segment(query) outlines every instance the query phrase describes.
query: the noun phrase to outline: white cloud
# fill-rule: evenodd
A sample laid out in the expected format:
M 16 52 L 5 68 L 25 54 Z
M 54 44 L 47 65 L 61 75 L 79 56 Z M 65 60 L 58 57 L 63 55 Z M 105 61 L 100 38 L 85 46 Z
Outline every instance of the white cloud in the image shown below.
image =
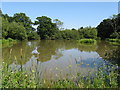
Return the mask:
M 38 25 L 33 25 L 31 26 L 37 30 Z

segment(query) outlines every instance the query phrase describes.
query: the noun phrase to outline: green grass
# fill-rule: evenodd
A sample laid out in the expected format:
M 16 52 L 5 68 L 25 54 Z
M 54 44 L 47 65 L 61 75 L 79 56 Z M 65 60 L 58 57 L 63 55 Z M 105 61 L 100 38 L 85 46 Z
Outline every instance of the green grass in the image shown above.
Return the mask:
M 110 42 L 115 42 L 120 43 L 120 39 L 105 39 Z
M 0 40 L 0 44 L 2 44 L 2 48 L 11 46 L 17 42 L 16 40 L 9 38 L 8 39 L 4 39 Z
M 7 64 L 3 63 L 3 67 L 0 70 L 2 74 L 2 86 L 1 84 L 0 88 L 118 88 L 117 78 L 118 74 L 117 72 L 112 71 L 108 74 L 110 75 L 104 73 L 105 69 L 106 69 L 108 68 L 104 65 L 103 67 L 99 68 L 99 71 L 96 71 L 96 72 L 93 78 L 91 79 L 90 73 L 89 71 L 87 76 L 83 76 L 79 73 L 78 72 L 77 78 L 80 78 L 76 80 L 78 81 L 76 81 L 67 79 L 57 80 L 43 80 L 43 78 L 41 83 L 38 78 L 38 76 L 36 79 L 35 75 L 38 73 L 33 70 L 32 69 L 31 73 L 26 71 L 19 71 L 16 69 L 14 70 L 10 68 L 6 68 L 9 66 Z M 116 67 L 112 67 L 113 71 Z M 108 81 L 109 79 L 109 83 Z
M 2 86 L 0 86 L 0 88 L 34 88 L 35 84 L 34 78 L 32 73 L 28 73 L 24 71 L 20 71 L 16 70 L 14 72 L 11 68 L 7 68 L 7 64 L 3 64 L 3 66 L 1 70 L 2 76 Z
M 77 41 L 80 43 L 85 44 L 95 44 L 96 42 L 96 40 L 92 39 L 82 39 Z

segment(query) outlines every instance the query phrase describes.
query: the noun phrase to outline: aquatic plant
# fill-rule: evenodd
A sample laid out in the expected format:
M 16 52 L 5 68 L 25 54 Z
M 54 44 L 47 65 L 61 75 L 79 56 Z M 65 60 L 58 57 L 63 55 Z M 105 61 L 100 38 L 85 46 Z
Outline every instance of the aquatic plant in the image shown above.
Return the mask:
M 95 45 L 96 41 L 97 40 L 91 39 L 81 39 L 76 41 L 80 42 L 78 43 L 82 43 L 85 44 L 83 43 L 89 44 L 94 43 Z

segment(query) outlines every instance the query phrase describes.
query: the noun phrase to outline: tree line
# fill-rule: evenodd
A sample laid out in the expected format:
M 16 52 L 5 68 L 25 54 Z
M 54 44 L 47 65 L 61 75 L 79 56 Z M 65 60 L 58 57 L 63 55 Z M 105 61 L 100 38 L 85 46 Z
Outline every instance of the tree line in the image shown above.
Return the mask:
M 24 13 L 16 13 L 12 16 L 10 16 L 7 14 L 3 14 L 1 10 L 0 11 L 0 19 L 2 22 L 2 37 L 0 38 L 8 39 L 6 38 L 10 38 L 18 40 L 28 40 L 45 39 L 52 40 L 61 39 L 65 39 L 69 40 L 72 39 L 77 40 L 87 38 L 95 39 L 102 38 L 100 39 L 113 38 L 120 38 L 120 14 L 116 15 L 113 15 L 111 18 L 105 19 L 96 27 L 81 27 L 78 29 L 73 29 L 75 28 L 70 29 L 66 29 L 62 30 L 62 28 L 63 22 L 57 19 L 52 20 L 52 19 L 46 16 L 37 17 L 35 21 L 33 23 L 30 18 Z M 37 25 L 37 30 L 32 26 Z

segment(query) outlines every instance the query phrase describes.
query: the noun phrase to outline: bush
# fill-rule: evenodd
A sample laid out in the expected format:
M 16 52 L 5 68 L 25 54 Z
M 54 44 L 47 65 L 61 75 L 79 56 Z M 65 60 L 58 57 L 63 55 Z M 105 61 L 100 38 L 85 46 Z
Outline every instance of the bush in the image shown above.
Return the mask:
M 2 80 L 2 87 L 0 84 L 0 88 L 35 88 L 35 86 L 34 75 L 30 73 L 28 73 L 24 71 L 20 71 L 16 70 L 14 72 L 11 68 L 7 68 L 7 64 L 3 63 L 3 66 L 0 72 L 2 72 L 2 77 L 3 75 L 1 82 Z
M 8 38 L 9 43 L 10 42 L 15 41 L 11 38 Z
M 82 39 L 77 41 L 80 43 L 96 43 L 96 40 L 92 39 Z
M 17 43 L 17 41 L 11 38 L 7 38 L 9 39 L 2 39 L 0 42 L 1 44 L 2 42 L 2 48 L 7 47 L 9 47 L 16 43 Z

